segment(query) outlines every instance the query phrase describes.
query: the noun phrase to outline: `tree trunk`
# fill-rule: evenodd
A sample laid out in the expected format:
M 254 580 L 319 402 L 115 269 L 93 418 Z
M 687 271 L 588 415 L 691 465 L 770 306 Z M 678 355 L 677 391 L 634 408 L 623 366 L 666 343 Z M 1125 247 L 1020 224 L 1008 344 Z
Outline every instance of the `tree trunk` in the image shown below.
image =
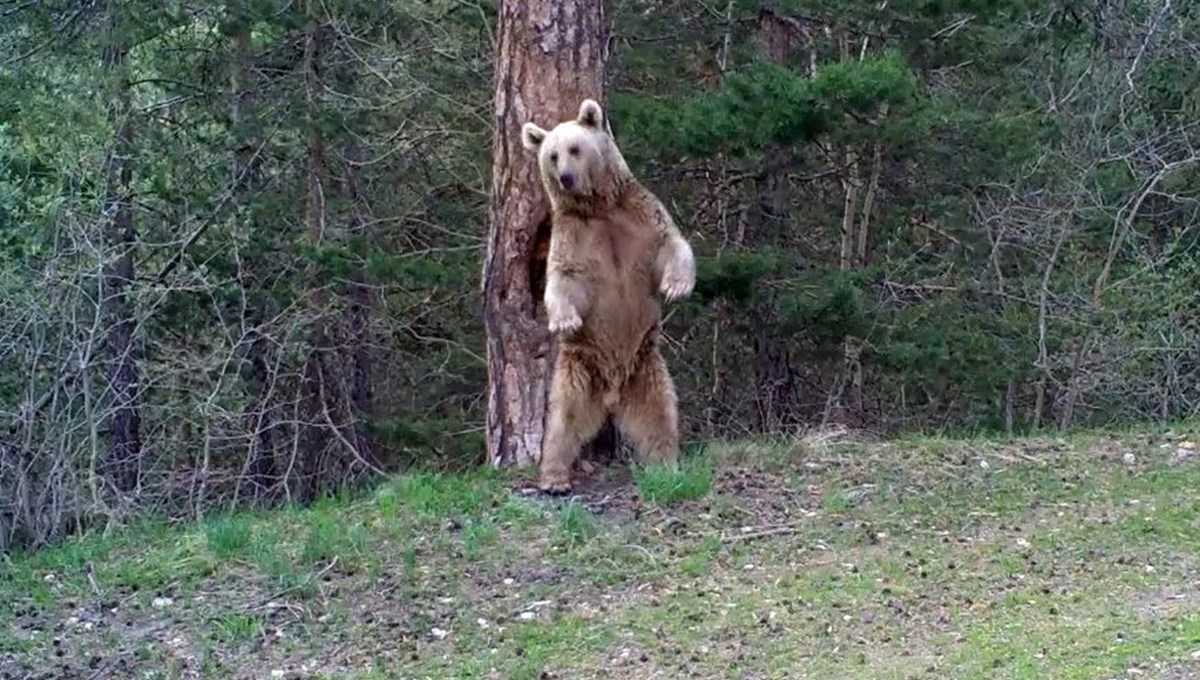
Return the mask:
M 840 150 L 840 175 L 844 200 L 840 235 L 839 268 L 840 272 L 849 272 L 864 267 L 869 258 L 870 222 L 882 168 L 882 150 L 878 141 L 873 148 L 870 178 L 864 183 L 861 172 L 862 156 L 851 144 Z M 847 333 L 842 340 L 842 373 L 828 399 L 824 417 L 826 422 L 835 417 L 844 424 L 861 423 L 865 420 L 864 377 L 862 358 L 865 340 Z M 841 62 L 848 62 L 855 58 L 862 62 L 867 53 L 868 39 L 864 38 L 856 57 L 851 52 L 850 36 L 842 30 L 838 35 L 838 45 Z M 860 207 L 859 195 L 865 184 L 866 189 L 864 198 Z M 888 113 L 885 105 L 880 112 L 880 119 Z
M 346 326 L 331 322 L 329 306 L 333 302 L 315 265 L 311 274 L 309 354 L 303 369 L 305 406 L 301 440 L 303 452 L 301 499 L 311 500 L 317 491 L 328 484 L 339 485 L 348 481 L 348 475 L 380 471 L 374 451 L 356 414 L 356 407 L 369 408 L 370 392 L 367 386 L 365 348 L 359 346 L 365 338 L 366 320 L 365 287 L 353 283 Z M 318 247 L 337 237 L 337 232 L 331 232 L 326 201 L 328 190 L 337 191 L 352 204 L 352 215 L 358 195 L 352 166 L 345 168 L 348 174 L 340 186 L 330 178 L 327 141 L 318 122 L 321 115 L 324 86 L 322 72 L 328 39 L 333 36 L 320 13 L 322 6 L 311 0 L 307 7 L 309 22 L 306 30 L 303 67 L 307 106 L 307 186 L 306 225 L 310 245 Z M 333 457 L 335 451 L 345 452 L 348 460 Z M 346 351 L 345 344 L 355 344 L 355 350 Z
M 327 302 L 316 267 L 311 266 L 310 312 L 313 316 L 309 333 L 309 353 L 304 363 L 303 378 L 304 423 L 300 425 L 301 475 L 299 496 L 303 502 L 315 498 L 320 482 L 329 444 L 329 431 L 326 426 L 329 416 L 325 397 L 327 393 L 325 362 L 329 344 L 325 317 Z M 317 120 L 320 110 L 322 46 L 323 28 L 318 16 L 319 8 L 310 0 L 305 7 L 309 18 L 305 33 L 303 68 L 306 97 L 306 230 L 310 245 L 319 246 L 324 240 L 326 223 L 325 182 L 325 141 Z
M 133 309 L 129 299 L 129 291 L 135 279 L 134 253 L 136 246 L 136 233 L 132 202 L 132 188 L 134 141 L 133 114 L 127 77 L 123 72 L 129 47 L 120 24 L 118 7 L 110 6 L 101 61 L 108 77 L 112 93 L 109 117 L 115 129 L 113 147 L 106 160 L 105 169 L 106 192 L 104 206 L 106 244 L 111 260 L 104 266 L 102 311 L 107 331 L 105 346 L 107 364 L 106 377 L 112 400 L 108 422 L 108 446 L 103 473 L 106 479 L 121 493 L 130 493 L 138 487 L 140 472 L 140 416 L 138 408 L 138 368 L 135 354 Z
M 374 397 L 371 380 L 370 343 L 370 319 L 374 304 L 374 297 L 362 267 L 354 266 L 344 291 L 348 302 L 347 361 L 350 373 L 349 398 L 350 416 L 352 420 L 352 442 L 359 456 L 370 466 L 379 467 L 377 447 L 367 428 L 367 422 L 374 412 Z M 358 146 L 352 142 L 346 151 L 347 161 L 341 192 L 350 210 L 349 232 L 355 236 L 362 237 L 365 229 L 355 164 L 361 156 Z
M 339 293 L 343 311 L 340 323 L 341 350 L 336 358 L 339 371 L 339 405 L 343 410 L 345 441 L 355 459 L 353 463 L 373 471 L 382 471 L 380 444 L 371 431 L 370 422 L 375 414 L 375 398 L 372 371 L 372 318 L 381 300 L 369 282 L 364 251 L 355 250 L 357 244 L 366 243 L 370 236 L 370 200 L 360 192 L 359 175 L 366 154 L 357 136 L 349 133 L 339 140 L 341 175 L 338 190 L 346 211 L 343 228 L 338 235 L 340 242 L 349 252 L 349 270 Z M 330 75 L 336 91 L 353 98 L 359 92 L 361 62 L 357 60 L 334 59 Z
M 537 173 L 536 158 L 522 147 L 520 129 L 530 119 L 545 127 L 576 116 L 581 100 L 589 97 L 601 101 L 606 54 L 603 3 L 599 0 L 502 0 L 499 19 L 494 86 L 493 182 L 489 215 L 489 232 L 483 276 L 483 290 L 488 366 L 487 458 L 492 466 L 530 464 L 540 459 L 549 379 L 554 348 L 539 313 L 544 284 L 545 256 L 550 233 L 548 207 Z
M 264 316 L 259 303 L 252 301 L 247 305 L 248 342 L 243 359 L 242 379 L 245 383 L 248 397 L 243 416 L 250 429 L 249 451 L 239 490 L 259 502 L 264 501 L 278 480 L 275 459 L 275 428 L 268 397 L 271 387 L 269 364 L 270 344 L 260 329 Z M 252 99 L 255 93 L 254 63 L 248 22 L 238 15 L 230 40 L 232 56 L 230 77 L 231 119 L 233 146 L 230 162 L 230 181 L 236 204 L 242 206 L 254 194 L 260 183 L 257 155 L 262 142 L 261 135 L 247 127 L 254 125 L 255 115 Z M 253 271 L 242 271 L 243 289 L 248 293 L 257 287 Z M 252 210 L 247 230 L 254 234 L 257 229 Z M 253 264 L 246 262 L 242 266 L 253 268 Z
M 762 432 L 777 431 L 795 417 L 795 376 L 786 339 L 774 338 L 767 330 L 773 323 L 769 311 L 771 303 L 767 303 L 767 310 L 755 310 L 756 324 L 753 340 L 755 351 L 755 398 L 758 430 Z M 759 197 L 760 229 L 790 229 L 793 217 L 793 186 L 788 172 L 793 163 L 793 148 L 773 145 L 763 151 L 764 188 Z M 807 48 L 814 53 L 812 27 L 805 21 L 781 14 L 766 7 L 759 11 L 757 36 L 761 49 L 771 61 L 781 66 L 787 66 L 796 48 Z M 807 77 L 815 76 L 815 66 L 804 71 Z M 740 236 L 736 244 L 739 248 L 744 245 Z

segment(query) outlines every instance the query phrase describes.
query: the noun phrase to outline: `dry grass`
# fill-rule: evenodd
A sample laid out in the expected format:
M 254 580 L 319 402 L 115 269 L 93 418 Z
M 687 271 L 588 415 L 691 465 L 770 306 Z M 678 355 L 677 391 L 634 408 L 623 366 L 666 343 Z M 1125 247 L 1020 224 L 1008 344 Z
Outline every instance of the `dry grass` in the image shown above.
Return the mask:
M 213 519 L 201 525 L 133 527 L 116 536 L 83 538 L 0 566 L 0 678 L 872 678 L 1184 678 L 1200 672 L 1200 584 L 1195 546 L 1200 545 L 1200 469 L 1177 435 L 1132 435 L 998 442 L 921 439 L 875 443 L 825 433 L 789 441 L 711 446 L 679 475 L 600 470 L 573 499 L 550 501 L 528 493 L 529 474 L 413 475 L 393 480 L 364 496 L 278 512 Z

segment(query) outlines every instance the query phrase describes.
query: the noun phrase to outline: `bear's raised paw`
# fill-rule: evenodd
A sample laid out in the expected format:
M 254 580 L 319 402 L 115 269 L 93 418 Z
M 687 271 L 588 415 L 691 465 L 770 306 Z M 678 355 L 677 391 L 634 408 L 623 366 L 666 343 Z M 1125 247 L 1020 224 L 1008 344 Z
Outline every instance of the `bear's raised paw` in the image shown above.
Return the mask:
M 669 267 L 664 273 L 660 286 L 660 291 L 668 301 L 674 301 L 687 296 L 692 292 L 694 285 L 694 277 L 690 275 L 690 271 L 683 267 Z

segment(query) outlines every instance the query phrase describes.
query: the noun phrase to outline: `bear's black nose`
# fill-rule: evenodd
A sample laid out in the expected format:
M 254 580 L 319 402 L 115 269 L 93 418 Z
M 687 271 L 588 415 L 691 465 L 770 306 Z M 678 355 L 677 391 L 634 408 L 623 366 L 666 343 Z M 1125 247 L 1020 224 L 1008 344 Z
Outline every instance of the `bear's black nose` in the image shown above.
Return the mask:
M 574 176 L 570 173 L 562 173 L 560 176 L 560 182 L 563 188 L 569 190 L 573 189 L 575 184 Z

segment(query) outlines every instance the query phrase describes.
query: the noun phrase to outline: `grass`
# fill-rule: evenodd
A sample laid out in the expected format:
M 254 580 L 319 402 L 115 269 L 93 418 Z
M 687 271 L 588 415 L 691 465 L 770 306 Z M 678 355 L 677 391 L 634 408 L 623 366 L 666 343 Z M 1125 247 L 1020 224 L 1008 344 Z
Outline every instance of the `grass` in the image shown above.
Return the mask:
M 212 520 L 205 528 L 205 536 L 209 549 L 216 558 L 226 560 L 243 555 L 251 546 L 253 539 L 251 524 L 245 517 L 222 517 Z
M 597 524 L 584 506 L 575 500 L 571 500 L 558 512 L 558 529 L 559 537 L 564 544 L 570 547 L 583 545 L 598 532 Z
M 684 501 L 695 500 L 707 495 L 711 488 L 713 473 L 712 463 L 708 457 L 698 455 L 685 458 L 676 469 L 660 465 L 635 468 L 633 472 L 634 480 L 641 497 L 651 504 L 666 506 L 674 505 Z
M 529 472 L 414 473 L 390 480 L 369 493 L 323 500 L 311 507 L 213 517 L 193 525 L 141 524 L 111 535 L 83 537 L 35 554 L 0 558 L 0 677 L 260 678 L 273 676 L 315 678 L 815 678 L 1096 679 L 1128 677 L 1175 680 L 1200 676 L 1200 468 L 1179 442 L 1186 433 L 1127 433 L 1003 441 L 922 438 L 871 444 L 833 438 L 724 444 L 686 458 L 679 469 L 610 470 L 586 482 L 572 499 L 550 500 L 523 492 Z

